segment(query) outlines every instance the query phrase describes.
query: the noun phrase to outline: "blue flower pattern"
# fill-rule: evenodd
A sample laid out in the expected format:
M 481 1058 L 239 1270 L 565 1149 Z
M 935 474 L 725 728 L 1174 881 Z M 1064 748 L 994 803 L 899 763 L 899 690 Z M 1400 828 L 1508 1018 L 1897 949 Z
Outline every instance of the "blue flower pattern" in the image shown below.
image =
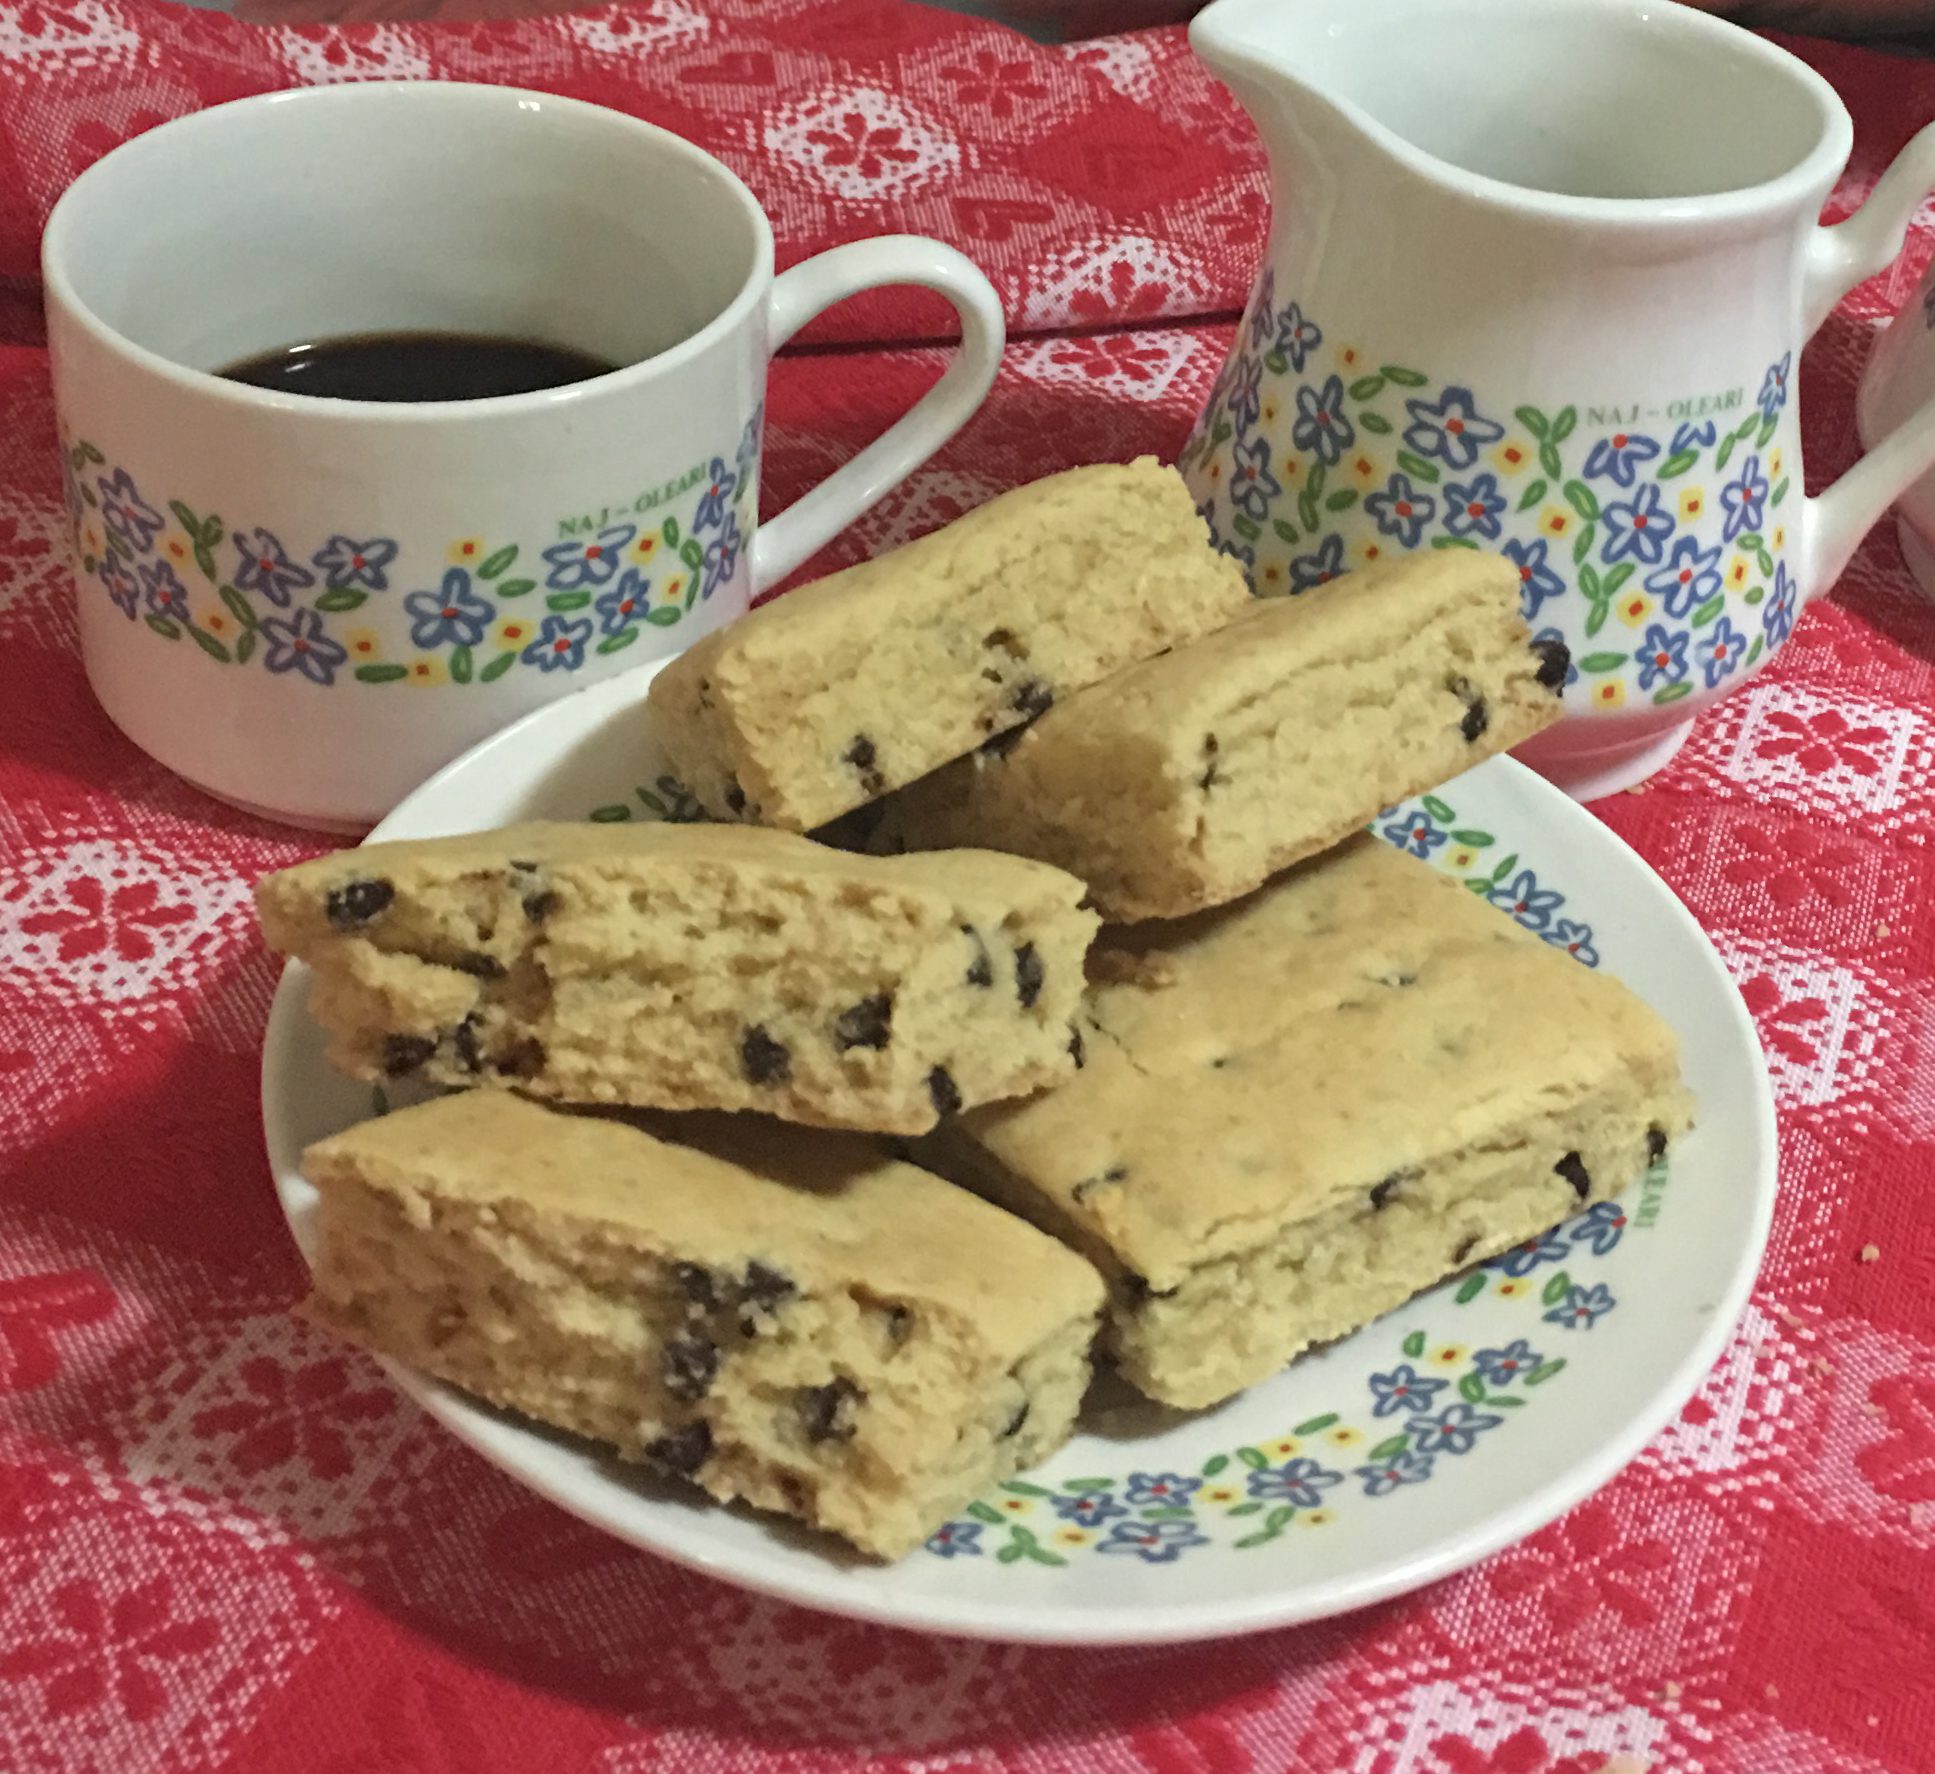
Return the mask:
M 934 1532 L 925 1543 L 925 1550 L 946 1559 L 964 1556 L 980 1556 L 983 1550 L 978 1541 L 983 1528 L 980 1523 L 968 1521 L 953 1521 L 945 1524 Z
M 166 619 L 185 620 L 189 617 L 187 592 L 170 565 L 164 559 L 139 565 L 137 570 L 149 615 Z
M 547 672 L 558 670 L 574 670 L 583 663 L 585 647 L 593 635 L 590 619 L 574 620 L 562 615 L 549 615 L 544 618 L 539 634 L 522 652 L 523 661 Z
M 232 536 L 238 555 L 234 583 L 242 590 L 259 594 L 278 608 L 289 608 L 292 592 L 315 584 L 314 575 L 304 566 L 291 560 L 279 540 L 267 530 L 258 527 L 247 533 L 237 532 Z
M 1729 617 L 1722 616 L 1720 620 L 1700 637 L 1695 648 L 1695 657 L 1709 688 L 1714 688 L 1738 668 L 1746 653 L 1746 640 L 1733 626 Z
M 415 646 L 428 652 L 446 645 L 476 647 L 496 613 L 493 605 L 474 591 L 468 572 L 454 567 L 444 574 L 440 590 L 415 592 L 405 596 L 404 607 L 411 619 L 411 638 Z
M 1519 570 L 1521 610 L 1528 623 L 1535 619 L 1542 604 L 1563 594 L 1566 589 L 1565 583 L 1550 564 L 1548 542 L 1542 538 L 1523 540 L 1515 538 L 1504 542 L 1501 552 Z M 1577 675 L 1575 669 L 1568 674 L 1568 683 Z M 1558 630 L 1550 630 L 1551 638 L 1558 638 Z
M 1689 669 L 1687 654 L 1692 637 L 1687 630 L 1670 630 L 1661 624 L 1652 624 L 1647 628 L 1638 652 L 1640 689 L 1649 691 L 1659 682 L 1676 683 L 1686 676 Z
M 1607 479 L 1622 489 L 1633 487 L 1639 467 L 1660 456 L 1660 445 L 1651 438 L 1638 434 L 1617 433 L 1597 441 L 1587 458 L 1583 472 L 1588 480 Z
M 318 686 L 328 686 L 347 657 L 346 650 L 325 634 L 321 616 L 313 610 L 299 607 L 287 618 L 265 618 L 260 630 L 266 648 L 265 665 L 270 672 L 280 674 L 297 673 Z
M 652 582 L 633 568 L 627 568 L 621 575 L 617 583 L 598 597 L 594 605 L 600 624 L 601 632 L 608 637 L 624 632 L 646 609 Z
M 1426 526 L 1437 512 L 1437 502 L 1429 492 L 1418 488 L 1407 474 L 1393 473 L 1382 491 L 1368 495 L 1364 506 L 1375 520 L 1381 534 L 1395 538 L 1406 549 L 1417 548 Z
M 1462 1455 L 1474 1448 L 1479 1435 L 1502 1424 L 1503 1418 L 1496 1414 L 1482 1411 L 1470 1403 L 1461 1401 L 1447 1406 L 1435 1416 L 1413 1418 L 1406 1425 L 1414 1447 L 1420 1453 Z
M 1587 1245 L 1598 1257 L 1608 1255 L 1621 1241 L 1628 1222 L 1624 1208 L 1616 1201 L 1603 1201 L 1594 1204 L 1583 1214 L 1570 1223 L 1569 1235 L 1573 1242 Z
M 1172 1563 L 1187 1549 L 1210 1544 L 1209 1540 L 1192 1521 L 1168 1520 L 1153 1522 L 1125 1522 L 1114 1525 L 1107 1540 L 1097 1548 L 1100 1553 L 1134 1555 L 1151 1564 Z
M 189 635 L 213 661 L 303 677 L 313 683 L 494 683 L 513 662 L 547 673 L 584 667 L 593 623 L 606 639 L 599 653 L 615 653 L 634 639 L 638 618 L 668 628 L 742 572 L 763 428 L 763 406 L 743 426 L 731 461 L 715 455 L 681 483 L 694 489 L 691 514 L 668 515 L 656 535 L 691 567 L 691 592 L 655 611 L 646 608 L 653 581 L 630 568 L 625 548 L 639 532 L 631 521 L 605 523 L 597 531 L 541 547 L 549 613 L 504 628 L 495 658 L 451 661 L 446 675 L 408 664 L 409 654 L 482 647 L 500 613 L 491 596 L 518 597 L 538 589 L 527 568 L 516 570 L 520 545 L 487 546 L 481 537 L 466 538 L 450 560 L 483 560 L 482 568 L 437 566 L 442 585 L 400 595 L 401 611 L 379 617 L 379 630 L 397 627 L 402 657 L 386 657 L 387 636 L 356 637 L 356 669 L 349 673 L 350 650 L 330 627 L 373 597 L 408 587 L 399 540 L 364 528 L 341 527 L 294 547 L 277 528 L 246 524 L 230 528 L 181 502 L 150 501 L 127 469 L 109 464 L 92 444 L 63 441 L 58 467 L 82 570 L 122 615 L 176 642 Z M 221 611 L 198 617 L 193 594 L 205 585 L 229 604 L 240 630 Z M 598 607 L 579 621 L 563 620 L 592 602 Z
M 1544 1321 L 1570 1329 L 1589 1329 L 1614 1307 L 1615 1302 L 1606 1284 L 1600 1283 L 1589 1287 L 1573 1284 L 1558 1304 L 1543 1314 Z
M 1404 1363 L 1386 1374 L 1372 1374 L 1368 1383 L 1373 1399 L 1373 1415 L 1380 1418 L 1422 1408 L 1429 1408 L 1436 1395 L 1448 1386 L 1449 1382 L 1419 1375 L 1412 1366 Z
M 693 528 L 695 532 L 724 528 L 729 511 L 729 501 L 738 483 L 738 476 L 720 457 L 714 457 L 710 464 L 706 489 L 702 494 L 693 518 Z
M 1148 1505 L 1168 1505 L 1186 1503 L 1203 1482 L 1200 1477 L 1176 1473 L 1154 1473 L 1132 1472 L 1128 1481 L 1127 1499 L 1131 1504 Z
M 1662 599 L 1667 615 L 1684 619 L 1700 604 L 1721 589 L 1721 576 L 1718 564 L 1722 550 L 1720 544 L 1704 550 L 1696 537 L 1682 536 L 1675 541 L 1668 556 L 1644 581 L 1647 590 Z
M 1501 1388 L 1512 1384 L 1539 1366 L 1543 1358 L 1533 1350 L 1525 1339 L 1515 1339 L 1501 1348 L 1486 1348 L 1478 1350 L 1473 1357 L 1473 1366 L 1488 1387 Z
M 1606 537 L 1601 558 L 1609 564 L 1630 558 L 1643 565 L 1655 565 L 1661 560 L 1665 545 L 1676 527 L 1675 519 L 1663 508 L 1660 490 L 1656 483 L 1642 483 L 1630 501 L 1609 503 L 1601 512 Z
M 703 596 L 709 599 L 718 588 L 730 582 L 743 546 L 743 538 L 736 514 L 728 510 L 724 515 L 724 531 L 705 546 Z
M 1454 537 L 1474 536 L 1490 540 L 1497 539 L 1501 532 L 1500 518 L 1507 508 L 1508 502 L 1498 488 L 1495 475 L 1484 473 L 1468 483 L 1448 482 L 1445 491 L 1445 529 Z
M 1420 858 L 1428 858 L 1433 851 L 1448 842 L 1448 834 L 1435 825 L 1428 814 L 1418 810 L 1407 818 L 1384 825 L 1382 835 L 1396 847 Z
M 1345 572 L 1342 537 L 1334 534 L 1325 538 L 1314 553 L 1296 557 L 1291 563 L 1291 588 L 1293 592 L 1308 590 L 1341 576 Z
M 312 563 L 323 571 L 325 588 L 330 591 L 354 589 L 376 592 L 387 590 L 386 570 L 397 556 L 398 543 L 381 537 L 361 540 L 338 534 L 331 537 L 326 545 L 312 557 Z
M 1405 1451 L 1384 1460 L 1356 1468 L 1355 1475 L 1364 1479 L 1363 1495 L 1373 1498 L 1389 1495 L 1407 1485 L 1423 1482 L 1431 1476 L 1434 1462 L 1433 1454 Z
M 1246 1486 L 1252 1497 L 1266 1500 L 1288 1502 L 1303 1508 L 1321 1507 L 1323 1491 L 1342 1482 L 1342 1474 L 1323 1467 L 1314 1460 L 1298 1456 L 1274 1467 L 1251 1471 Z
M 148 552 L 164 524 L 164 518 L 142 499 L 129 472 L 123 469 L 99 478 L 96 489 L 104 523 L 110 533 L 136 552 Z
M 1556 909 L 1564 903 L 1564 896 L 1557 891 L 1540 887 L 1533 870 L 1525 869 L 1518 872 L 1510 881 L 1496 884 L 1486 894 L 1491 903 L 1507 911 L 1513 918 L 1527 929 L 1542 933 L 1548 926 Z
M 1559 919 L 1543 933 L 1543 940 L 1552 946 L 1564 949 L 1572 958 L 1589 967 L 1598 967 L 1599 956 L 1593 941 L 1593 935 L 1589 926 L 1572 920 Z
M 1742 464 L 1739 476 L 1722 489 L 1722 501 L 1725 517 L 1723 528 L 1724 541 L 1731 542 L 1744 533 L 1759 530 L 1764 520 L 1765 503 L 1770 493 L 1770 483 L 1762 472 L 1759 455 L 1749 455 Z
M 1226 496 L 1209 495 L 1201 507 L 1217 545 L 1252 569 L 1274 545 L 1262 528 L 1271 521 L 1291 552 L 1284 558 L 1293 592 L 1345 572 L 1344 531 L 1325 514 L 1359 507 L 1366 528 L 1405 551 L 1448 541 L 1497 547 L 1520 569 L 1521 609 L 1531 623 L 1574 588 L 1576 566 L 1623 577 L 1637 569 L 1657 609 L 1646 645 L 1620 652 L 1611 637 L 1579 651 L 1567 668 L 1566 688 L 1580 682 L 1582 656 L 1596 675 L 1618 670 L 1639 694 L 1659 703 L 1675 700 L 1711 678 L 1710 666 L 1693 672 L 1691 641 L 1720 619 L 1730 596 L 1722 569 L 1723 547 L 1744 535 L 1771 583 L 1745 600 L 1762 605 L 1753 657 L 1790 639 L 1799 602 L 1756 537 L 1773 495 L 1761 454 L 1791 402 L 1791 353 L 1767 367 L 1756 406 L 1737 431 L 1710 418 L 1675 422 L 1669 430 L 1615 430 L 1579 440 L 1569 483 L 1544 458 L 1574 429 L 1573 408 L 1550 441 L 1537 428 L 1545 474 L 1529 488 L 1491 471 L 1494 463 L 1518 474 L 1523 448 L 1490 457 L 1483 473 L 1440 479 L 1377 462 L 1383 480 L 1362 494 L 1299 480 L 1296 460 L 1277 460 L 1271 451 L 1285 441 L 1316 467 L 1336 468 L 1352 448 L 1379 451 L 1399 442 L 1406 452 L 1462 474 L 1503 441 L 1506 429 L 1465 385 L 1431 386 L 1411 371 L 1383 369 L 1350 384 L 1321 366 L 1322 329 L 1294 301 L 1275 311 L 1267 278 L 1212 392 L 1210 411 L 1184 459 L 1221 447 L 1229 466 Z M 1718 493 L 1720 539 L 1708 540 L 1703 494 L 1681 499 L 1675 483 L 1698 489 L 1697 458 L 1719 445 L 1724 456 L 1759 428 Z M 1304 376 L 1285 391 L 1289 437 L 1262 428 L 1265 374 Z M 1396 439 L 1365 434 L 1389 429 L 1374 392 L 1392 383 L 1403 400 Z M 1575 520 L 1545 522 L 1552 505 L 1574 507 L 1589 532 L 1571 546 Z M 1726 675 L 1748 664 L 1724 642 L 1706 647 Z M 1687 643 L 1658 645 L 1653 628 Z M 1369 408 L 1364 432 L 1355 410 Z
M 623 550 L 636 534 L 635 526 L 628 524 L 606 526 L 591 537 L 575 537 L 545 548 L 541 553 L 550 567 L 546 583 L 550 589 L 567 591 L 608 584 L 620 570 Z
M 1309 452 L 1327 465 L 1336 465 L 1343 451 L 1355 441 L 1355 429 L 1343 411 L 1344 389 L 1340 376 L 1331 375 L 1319 391 L 1306 386 L 1299 389 L 1297 396 L 1297 417 L 1292 428 L 1292 440 L 1298 448 Z
M 1454 386 L 1446 388 L 1437 403 L 1420 398 L 1406 400 L 1406 410 L 1412 422 L 1404 433 L 1405 444 L 1420 455 L 1440 460 L 1453 470 L 1469 469 L 1476 461 L 1481 447 L 1497 443 L 1504 435 L 1504 426 L 1478 414 L 1470 389 Z
M 1051 1498 L 1052 1507 L 1058 1516 L 1083 1528 L 1094 1528 L 1109 1520 L 1129 1514 L 1128 1510 L 1105 1491 L 1095 1490 L 1072 1496 L 1058 1495 Z
M 1773 587 L 1763 607 L 1761 617 L 1763 628 L 1770 644 L 1779 646 L 1790 636 L 1795 618 L 1797 601 L 1796 587 L 1783 560 L 1777 564 Z
M 131 569 L 116 556 L 110 555 L 102 559 L 97 570 L 97 575 L 113 602 L 130 621 L 136 617 L 141 588 Z

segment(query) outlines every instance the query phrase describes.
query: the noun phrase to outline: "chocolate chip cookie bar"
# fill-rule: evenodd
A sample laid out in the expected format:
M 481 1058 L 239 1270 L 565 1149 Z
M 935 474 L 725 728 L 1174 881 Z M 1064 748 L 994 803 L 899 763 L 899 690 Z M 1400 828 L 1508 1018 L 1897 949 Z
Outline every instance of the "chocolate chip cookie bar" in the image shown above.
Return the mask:
M 1691 1121 L 1671 1030 L 1617 980 L 1591 970 L 1427 865 L 1360 835 L 1231 906 L 1182 921 L 1105 931 L 1085 1031 L 1086 1069 L 1066 1087 L 1025 1103 L 982 1108 L 917 1145 L 915 1157 L 1053 1232 L 1101 1268 L 1111 1287 L 1105 1339 L 1125 1377 L 1151 1397 L 1180 1407 L 1206 1407 L 1267 1376 L 1305 1349 L 1353 1330 L 1463 1266 L 1492 1256 L 1637 1180 Z
M 594 1440 L 709 1491 L 824 1528 L 880 1559 L 901 1556 L 980 1491 L 1053 1452 L 1068 1437 L 1085 1385 L 1102 1284 L 1088 1264 L 1023 1223 L 854 1136 L 806 1135 L 757 1118 L 667 1117 L 683 1144 L 613 1120 L 563 1114 L 499 1093 L 467 1092 L 371 1121 L 310 1148 L 303 1168 L 322 1196 L 311 1314 L 343 1335 L 497 1404 Z
M 480 835 L 363 847 L 301 865 L 263 881 L 257 899 L 267 941 L 315 969 L 311 1011 L 331 1037 L 331 1061 L 352 1076 L 498 1086 L 572 1104 L 753 1109 L 801 1122 L 912 1134 L 965 1106 L 1054 1083 L 1074 1070 L 1070 1029 L 1082 989 L 1082 959 L 1097 920 L 1080 906 L 1082 883 L 1045 865 L 983 852 L 951 852 L 889 859 L 846 855 L 787 833 L 730 826 L 532 824 Z
M 1236 563 L 1214 551 L 1179 475 L 1149 459 L 1064 472 L 1002 495 L 935 533 L 800 589 L 704 639 L 661 671 L 648 692 L 652 726 L 678 773 L 711 815 L 806 832 L 1042 714 L 1056 702 L 1129 664 L 1221 626 L 1249 603 L 1246 584 Z
M 1057 863 L 1089 882 L 1092 902 L 1112 921 L 1175 917 L 1232 900 L 1290 864 L 1329 848 L 1380 810 L 1518 743 L 1555 720 L 1568 662 L 1561 642 L 1534 643 L 1520 614 L 1518 577 L 1508 562 L 1472 551 L 1434 551 L 1348 576 L 1294 598 L 1258 601 L 1223 629 L 1061 701 L 1023 732 L 1003 736 L 892 797 L 881 828 L 914 849 L 968 843 Z

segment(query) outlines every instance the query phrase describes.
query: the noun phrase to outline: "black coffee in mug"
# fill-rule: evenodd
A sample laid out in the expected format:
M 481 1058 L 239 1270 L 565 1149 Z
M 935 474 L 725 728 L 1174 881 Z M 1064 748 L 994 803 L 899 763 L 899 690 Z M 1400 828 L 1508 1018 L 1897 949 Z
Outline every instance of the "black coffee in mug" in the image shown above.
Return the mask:
M 304 342 L 260 354 L 215 372 L 224 379 L 281 392 L 354 401 L 395 402 L 462 401 L 525 393 L 576 383 L 608 373 L 619 366 L 571 348 L 511 337 L 427 331 L 359 335 Z

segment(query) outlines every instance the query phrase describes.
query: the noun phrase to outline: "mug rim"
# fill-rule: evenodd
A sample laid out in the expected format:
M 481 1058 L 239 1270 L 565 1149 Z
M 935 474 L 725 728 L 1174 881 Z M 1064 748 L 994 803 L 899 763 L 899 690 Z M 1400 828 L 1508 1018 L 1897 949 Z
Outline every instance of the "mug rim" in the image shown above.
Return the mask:
M 746 324 L 775 276 L 775 244 L 770 223 L 754 193 L 725 162 L 673 131 L 605 105 L 530 88 L 474 81 L 380 80 L 253 94 L 183 114 L 118 144 L 73 179 L 51 209 L 40 246 L 44 299 L 49 308 L 57 306 L 96 344 L 187 392 L 253 411 L 401 426 L 536 413 L 637 386 L 706 352 Z M 67 238 L 91 192 L 161 136 L 217 127 L 234 112 L 285 108 L 349 107 L 371 104 L 524 106 L 529 103 L 577 115 L 702 168 L 735 199 L 754 234 L 753 263 L 730 301 L 697 330 L 655 354 L 582 380 L 546 389 L 468 399 L 409 402 L 366 401 L 265 389 L 187 365 L 137 342 L 106 322 L 77 291 L 65 263 Z
M 1639 25 L 1705 41 L 1705 47 L 1752 57 L 1812 99 L 1820 126 L 1818 137 L 1794 163 L 1771 177 L 1717 191 L 1665 197 L 1571 195 L 1470 170 L 1416 145 L 1349 97 L 1319 94 L 1410 172 L 1460 197 L 1546 220 L 1620 227 L 1709 227 L 1718 223 L 1752 221 L 1802 203 L 1831 183 L 1853 152 L 1853 122 L 1831 83 L 1805 61 L 1763 36 L 1695 6 L 1651 0 L 1567 0 L 1571 10 L 1625 17 Z M 1267 78 L 1300 79 L 1290 58 L 1260 53 L 1245 30 L 1256 18 L 1313 24 L 1323 0 L 1301 0 L 1302 12 L 1281 10 L 1280 0 L 1210 0 L 1187 27 L 1190 47 L 1215 75 L 1228 64 Z M 1504 4 L 1551 28 L 1555 10 L 1541 0 L 1501 0 Z

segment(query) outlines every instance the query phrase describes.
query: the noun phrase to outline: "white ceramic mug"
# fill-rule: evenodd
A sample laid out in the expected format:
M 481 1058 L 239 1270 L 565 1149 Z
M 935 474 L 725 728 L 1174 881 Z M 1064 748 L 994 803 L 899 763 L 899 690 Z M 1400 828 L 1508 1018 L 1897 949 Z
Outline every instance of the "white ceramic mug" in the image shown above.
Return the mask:
M 968 418 L 992 383 L 1005 333 L 995 291 L 963 255 L 934 240 L 893 236 L 839 247 L 774 278 L 772 231 L 750 191 L 721 163 L 667 131 L 590 104 L 494 86 L 377 83 L 251 98 L 167 124 L 118 148 L 77 179 L 50 217 L 42 254 L 87 670 L 105 711 L 137 745 L 202 788 L 256 812 L 335 829 L 366 826 L 439 765 L 545 699 L 682 647 L 734 616 L 924 460 Z M 761 419 L 769 355 L 815 313 L 859 290 L 898 282 L 936 289 L 959 310 L 964 346 L 939 383 L 893 428 L 755 535 Z M 440 331 L 540 339 L 623 367 L 537 393 L 416 405 L 317 399 L 230 382 L 211 372 L 297 342 L 403 331 Z
M 1637 782 L 1673 756 L 1698 711 L 1744 684 L 1790 636 L 1801 604 L 1827 591 L 1874 520 L 1935 458 L 1935 408 L 1924 409 L 1818 497 L 1805 497 L 1794 374 L 1799 350 L 1851 286 L 1891 261 L 1935 176 L 1935 125 L 1912 140 L 1851 219 L 1824 229 L 1816 221 L 1853 144 L 1849 116 L 1826 80 L 1776 46 L 1702 12 L 1649 0 L 1216 0 L 1192 24 L 1191 44 L 1250 111 L 1269 150 L 1275 190 L 1269 246 L 1234 349 L 1181 463 L 1220 544 L 1243 559 L 1259 592 L 1292 591 L 1410 548 L 1486 547 L 1514 561 L 1532 629 L 1569 650 L 1564 720 L 1518 754 L 1583 799 Z

